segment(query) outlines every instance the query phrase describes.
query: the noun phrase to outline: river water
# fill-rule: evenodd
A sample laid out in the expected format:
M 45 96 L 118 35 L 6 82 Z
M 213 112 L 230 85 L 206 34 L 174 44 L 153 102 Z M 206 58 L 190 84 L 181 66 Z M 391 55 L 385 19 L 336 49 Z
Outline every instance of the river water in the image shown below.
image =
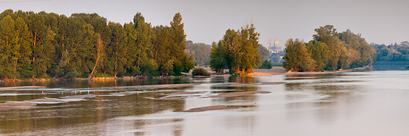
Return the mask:
M 0 110 L 0 135 L 138 135 L 155 136 L 159 135 L 190 136 L 228 135 L 241 136 L 281 135 L 292 136 L 307 135 L 318 136 L 337 135 L 341 136 L 350 135 L 360 135 L 383 136 L 387 135 L 400 136 L 409 136 L 409 71 L 367 71 L 322 75 L 280 75 L 256 77 L 228 77 L 194 78 L 158 80 L 118 81 L 93 82 L 85 81 L 70 82 L 5 84 L 1 86 L 46 85 L 48 88 L 38 89 L 18 89 L 0 90 L 0 102 L 7 102 L 26 101 L 41 98 L 57 98 L 65 96 L 91 94 L 97 97 L 89 99 L 66 100 L 60 103 L 39 103 L 37 108 Z M 125 86 L 167 84 L 188 84 L 191 83 L 202 83 L 191 87 L 154 89 L 116 89 L 111 86 Z M 271 93 L 232 97 L 208 98 L 219 93 L 234 92 L 239 91 L 267 91 Z M 182 112 L 185 110 L 213 105 L 238 106 L 243 108 L 198 112 Z M 277 84 L 263 85 L 262 82 L 285 82 L 285 84 Z M 196 93 L 186 94 L 182 92 L 198 92 Z

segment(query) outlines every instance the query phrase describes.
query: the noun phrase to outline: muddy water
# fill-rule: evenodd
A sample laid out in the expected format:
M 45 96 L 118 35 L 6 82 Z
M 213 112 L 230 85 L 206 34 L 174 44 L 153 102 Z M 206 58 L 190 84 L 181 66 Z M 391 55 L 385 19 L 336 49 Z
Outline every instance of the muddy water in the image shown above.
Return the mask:
M 0 110 L 0 134 L 5 135 L 146 135 L 176 135 L 194 136 L 223 135 L 344 135 L 409 135 L 409 71 L 371 71 L 369 72 L 356 72 L 328 75 L 315 75 L 289 76 L 283 75 L 260 77 L 218 77 L 193 79 L 189 78 L 184 79 L 94 82 L 83 81 L 79 82 L 72 82 L 2 84 L 2 86 L 37 85 L 44 85 L 48 88 L 34 89 L 0 90 L 0 102 L 17 102 L 43 98 L 57 100 L 61 102 L 45 103 L 38 102 L 36 108 Z M 112 86 L 126 86 L 168 84 L 188 84 L 191 83 L 202 83 L 191 87 L 161 88 L 116 89 Z M 268 91 L 269 93 L 232 97 L 208 97 L 223 93 L 240 91 Z M 236 106 L 240 108 L 199 112 L 181 112 L 190 109 L 215 105 Z M 88 99 L 58 99 L 65 96 L 86 95 L 89 94 L 96 96 Z M 286 82 L 283 84 L 260 84 L 264 82 Z

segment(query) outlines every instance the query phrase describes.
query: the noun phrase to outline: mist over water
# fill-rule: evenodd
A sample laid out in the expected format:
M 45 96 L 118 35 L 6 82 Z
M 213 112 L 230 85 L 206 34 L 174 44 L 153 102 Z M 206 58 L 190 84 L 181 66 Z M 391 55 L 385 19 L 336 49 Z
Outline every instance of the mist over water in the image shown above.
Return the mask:
M 0 90 L 0 102 L 8 102 L 27 101 L 40 98 L 55 99 L 65 96 L 90 94 L 96 97 L 90 99 L 68 100 L 58 103 L 40 103 L 36 108 L 0 110 L 0 133 L 6 135 L 176 135 L 196 135 L 304 135 L 409 135 L 409 129 L 409 71 L 365 71 L 323 75 L 282 75 L 255 77 L 227 77 L 193 78 L 157 80 L 117 81 L 94 82 L 84 81 L 61 83 L 22 83 L 3 85 L 2 86 L 37 85 L 45 85 L 49 88 L 37 89 L 26 89 Z M 167 84 L 187 84 L 190 83 L 202 83 L 192 87 L 153 89 L 118 89 L 101 87 L 146 85 Z M 220 93 L 237 92 L 241 91 L 267 91 L 272 93 L 232 97 L 207 98 Z M 214 105 L 237 106 L 243 106 L 242 108 L 199 112 L 181 112 L 189 109 Z M 285 84 L 271 85 L 262 85 L 263 82 L 285 82 Z M 190 94 L 181 92 L 200 92 Z

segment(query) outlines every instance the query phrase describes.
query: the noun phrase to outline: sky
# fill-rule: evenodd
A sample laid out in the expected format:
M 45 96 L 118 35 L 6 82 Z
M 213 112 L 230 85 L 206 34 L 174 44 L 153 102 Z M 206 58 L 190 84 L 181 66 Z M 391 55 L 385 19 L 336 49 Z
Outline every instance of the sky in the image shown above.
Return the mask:
M 150 22 L 152 26 L 163 25 L 170 26 L 170 23 L 177 12 L 181 13 L 187 40 L 191 40 L 196 43 L 203 43 L 210 44 L 221 39 L 227 29 L 233 29 L 237 30 L 247 24 L 254 23 L 257 32 L 261 33 L 259 41 L 262 45 L 267 46 L 268 38 L 274 39 L 278 39 L 280 46 L 284 47 L 285 41 L 291 38 L 295 38 L 302 39 L 307 42 L 312 39 L 312 35 L 315 34 L 314 28 L 327 25 L 332 25 L 340 32 L 350 29 L 353 33 L 360 33 L 364 39 L 369 43 L 377 43 L 382 44 L 399 43 L 403 41 L 409 41 L 409 0 L 295 0 L 0 0 L 0 8 L 1 12 L 8 9 L 38 12 L 43 11 L 48 13 L 52 12 L 69 16 L 73 13 L 96 13 L 104 17 L 113 22 L 118 22 L 122 24 L 131 22 L 135 13 L 140 12 L 144 16 L 146 22 Z

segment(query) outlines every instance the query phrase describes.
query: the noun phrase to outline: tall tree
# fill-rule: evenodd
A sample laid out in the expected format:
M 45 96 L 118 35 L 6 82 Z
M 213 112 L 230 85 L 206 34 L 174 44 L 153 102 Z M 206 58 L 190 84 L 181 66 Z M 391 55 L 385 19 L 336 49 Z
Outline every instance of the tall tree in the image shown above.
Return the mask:
M 153 54 L 151 49 L 152 47 L 152 42 L 155 38 L 155 36 L 153 30 L 150 23 L 145 22 L 145 20 L 141 13 L 137 13 L 134 17 L 134 27 L 137 33 L 136 45 L 138 50 L 137 54 L 136 65 L 140 69 L 143 74 L 149 74 L 149 73 L 157 70 L 157 65 L 152 58 Z
M 216 42 L 213 42 L 212 45 L 210 57 L 210 66 L 213 71 L 216 71 L 217 74 L 222 74 L 225 67 L 226 67 L 226 63 L 227 63 L 225 59 L 225 47 L 222 40 L 220 40 L 216 45 Z
M 186 45 L 186 35 L 184 32 L 184 23 L 182 23 L 182 17 L 180 13 L 178 11 L 173 18 L 173 21 L 170 22 L 171 28 L 171 34 L 172 44 L 170 49 L 171 51 L 174 55 L 174 71 L 176 74 L 180 74 L 180 72 L 189 72 L 190 69 L 194 68 L 194 61 L 193 63 L 194 57 L 191 55 L 189 55 L 185 53 Z
M 121 24 L 117 23 L 109 22 L 109 28 L 110 26 L 112 32 L 111 39 L 106 49 L 107 57 L 105 63 L 106 70 L 104 72 L 107 70 L 116 77 L 119 72 L 124 74 L 127 59 L 126 59 L 124 54 L 122 53 L 126 53 L 127 48 L 126 43 L 126 33 L 124 29 Z
M 315 70 L 317 71 L 321 71 L 325 70 L 325 69 L 327 62 L 329 54 L 328 55 L 329 51 L 327 46 L 325 43 L 315 40 L 311 40 L 310 42 L 306 44 L 306 47 L 311 58 L 315 60 Z

